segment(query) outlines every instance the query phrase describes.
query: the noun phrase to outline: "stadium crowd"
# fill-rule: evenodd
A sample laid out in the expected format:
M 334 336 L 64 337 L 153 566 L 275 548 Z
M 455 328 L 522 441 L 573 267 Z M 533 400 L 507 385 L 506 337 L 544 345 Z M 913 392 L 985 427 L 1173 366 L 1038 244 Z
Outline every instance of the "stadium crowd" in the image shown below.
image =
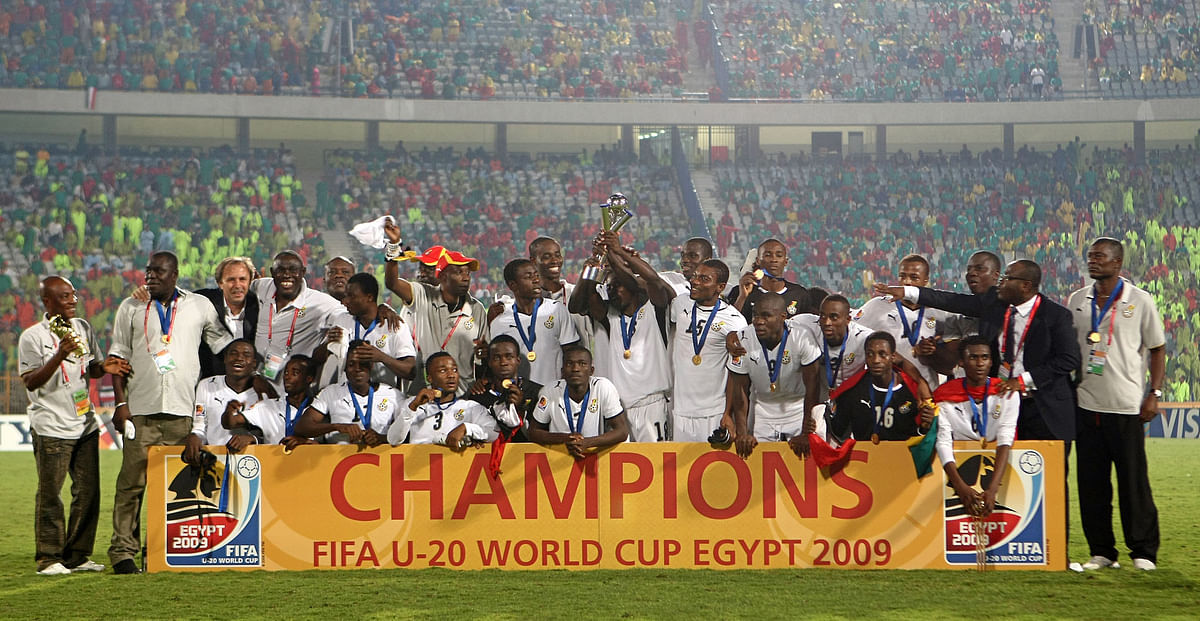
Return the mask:
M 1121 0 L 1102 3 L 1090 0 L 1084 3 L 1082 19 L 1084 24 L 1096 26 L 1098 37 L 1098 55 L 1092 62 L 1103 93 L 1144 97 L 1193 96 L 1200 92 L 1200 80 L 1196 79 L 1197 57 L 1200 52 L 1200 24 L 1196 19 L 1198 4 L 1193 0 L 1176 0 L 1155 2 Z

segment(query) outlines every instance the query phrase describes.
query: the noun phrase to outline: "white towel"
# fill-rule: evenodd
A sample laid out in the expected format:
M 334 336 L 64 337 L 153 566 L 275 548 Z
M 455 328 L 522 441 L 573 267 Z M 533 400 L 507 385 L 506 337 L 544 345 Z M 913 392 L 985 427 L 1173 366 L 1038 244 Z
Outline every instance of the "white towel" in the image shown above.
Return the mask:
M 391 215 L 385 215 L 375 220 L 358 224 L 353 227 L 348 233 L 364 245 L 377 249 L 384 249 L 387 240 L 384 227 L 387 222 L 391 220 Z

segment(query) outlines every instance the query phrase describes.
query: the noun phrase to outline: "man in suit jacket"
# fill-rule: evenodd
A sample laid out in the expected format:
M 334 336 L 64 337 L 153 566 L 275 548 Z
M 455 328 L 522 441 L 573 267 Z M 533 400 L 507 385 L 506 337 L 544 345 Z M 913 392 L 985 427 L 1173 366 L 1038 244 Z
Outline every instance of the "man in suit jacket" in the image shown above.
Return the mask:
M 994 341 L 998 350 L 998 376 L 1004 379 L 1004 391 L 1018 391 L 1022 396 L 1017 438 L 1025 440 L 1062 440 L 1070 443 L 1075 438 L 1074 396 L 1069 375 L 1080 367 L 1080 354 L 1070 311 L 1039 293 L 1041 270 L 1038 264 L 1029 260 L 1018 260 L 1009 264 L 1000 278 L 998 286 L 978 294 L 962 294 L 919 287 L 900 287 L 877 284 L 875 292 L 979 319 L 979 334 Z
M 248 257 L 230 257 L 221 261 L 214 270 L 214 277 L 219 287 L 198 290 L 194 292 L 205 297 L 212 303 L 222 324 L 234 339 L 245 338 L 253 342 L 255 337 L 259 311 L 259 300 L 248 288 L 256 273 L 253 263 Z M 225 373 L 223 358 L 211 352 L 207 345 L 202 343 L 199 350 L 201 370 L 201 379 Z

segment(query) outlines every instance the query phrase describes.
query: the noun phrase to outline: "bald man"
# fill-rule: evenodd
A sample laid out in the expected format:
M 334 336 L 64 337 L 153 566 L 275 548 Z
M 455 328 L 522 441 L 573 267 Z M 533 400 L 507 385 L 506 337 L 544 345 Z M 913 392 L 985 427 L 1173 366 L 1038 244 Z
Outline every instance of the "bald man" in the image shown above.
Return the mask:
M 42 321 L 23 331 L 19 340 L 19 371 L 28 395 L 27 411 L 30 421 L 38 483 L 35 505 L 35 529 L 37 574 L 48 575 L 103 571 L 104 566 L 89 560 L 94 544 L 100 510 L 98 442 L 99 432 L 89 394 L 89 381 L 108 373 L 126 375 L 130 369 L 124 360 L 99 362 L 96 357 L 98 346 L 89 322 L 75 317 L 77 301 L 75 289 L 67 279 L 51 275 L 41 282 L 41 297 L 45 310 Z M 72 480 L 70 516 L 65 525 L 60 492 L 67 475 Z M 62 337 L 50 328 L 52 319 L 70 324 L 73 335 Z M 83 356 L 77 355 L 81 348 L 87 350 Z

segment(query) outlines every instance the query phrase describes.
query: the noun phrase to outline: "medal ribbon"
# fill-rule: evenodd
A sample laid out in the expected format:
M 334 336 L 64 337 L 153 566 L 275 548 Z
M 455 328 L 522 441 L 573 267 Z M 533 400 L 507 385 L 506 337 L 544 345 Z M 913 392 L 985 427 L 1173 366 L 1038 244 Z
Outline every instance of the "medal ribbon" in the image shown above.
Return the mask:
M 460 323 L 463 315 L 459 315 L 456 319 L 454 324 L 443 341 L 440 348 L 441 351 L 445 351 L 447 346 Z
M 582 401 L 577 420 L 573 417 L 571 410 L 571 400 L 569 394 L 569 388 L 564 389 L 563 397 L 565 413 L 569 428 L 573 434 L 582 434 L 582 425 L 590 400 L 590 391 L 591 387 L 589 381 L 589 387 Z
M 980 438 L 986 440 L 987 418 L 988 407 L 987 406 L 988 396 L 990 392 L 991 378 L 989 377 L 984 389 L 981 407 L 969 393 L 966 377 L 962 381 L 963 389 L 966 394 L 971 407 L 972 415 L 972 428 L 979 434 Z
M 371 430 L 371 419 L 373 407 L 373 399 L 375 391 L 373 383 L 369 389 L 367 403 L 365 414 L 358 401 L 357 396 L 353 389 L 349 390 L 352 402 L 360 422 L 363 426 L 364 430 Z M 349 384 L 346 385 L 349 389 Z
M 143 332 L 148 351 L 152 350 L 151 349 L 148 331 L 148 319 L 151 306 L 154 305 L 159 317 L 161 334 L 166 338 L 166 344 L 169 344 L 173 333 L 174 323 L 178 306 L 177 301 L 179 292 L 176 289 L 167 305 L 171 307 L 171 312 L 169 318 L 166 315 L 166 309 L 156 300 L 147 303 L 144 318 Z
M 294 432 L 294 426 L 296 421 L 308 407 L 312 398 L 305 399 L 296 412 L 296 416 L 292 417 L 290 403 L 285 397 L 285 436 L 292 436 Z
M 528 352 L 533 352 L 536 339 L 536 324 L 538 311 L 542 302 L 542 297 L 537 297 L 534 301 L 532 312 L 530 315 L 529 325 L 527 334 L 524 329 L 521 322 L 517 305 L 514 301 L 512 308 L 514 319 L 514 323 L 518 333 Z
M 1115 303 L 1120 297 L 1123 290 L 1123 279 L 1118 278 L 1117 283 L 1104 306 L 1097 317 L 1097 308 L 1096 300 L 1098 296 L 1095 285 L 1093 287 L 1093 295 L 1091 303 L 1091 333 L 1098 333 L 1099 326 L 1103 321 L 1105 315 L 1109 313 Z M 1108 334 L 1108 344 L 1111 345 L 1113 326 L 1115 319 L 1115 310 L 1114 308 L 1110 319 L 1110 326 Z
M 844 356 L 849 336 L 848 331 L 843 338 L 836 366 L 832 364 L 828 342 L 823 339 L 823 358 L 827 375 L 827 382 L 830 389 L 834 388 L 837 382 L 837 378 L 844 363 Z
M 895 303 L 897 308 L 903 328 L 903 336 L 910 344 L 910 346 L 915 347 L 920 338 L 919 332 L 926 308 L 923 305 L 919 310 L 916 321 L 910 326 L 907 319 L 905 308 L 898 299 Z
M 361 340 L 366 339 L 379 323 L 378 315 L 366 328 L 365 332 L 360 335 L 360 330 L 361 324 L 355 319 L 355 340 Z
M 713 323 L 713 321 L 720 307 L 720 300 L 718 299 L 709 314 L 709 317 L 701 334 L 697 335 L 697 314 L 698 304 L 694 302 L 691 314 L 691 335 L 694 352 L 694 354 L 699 355 L 706 341 L 708 333 Z
M 1037 294 L 1035 300 L 1024 329 L 1013 353 L 1013 362 L 1022 350 L 1030 328 L 1042 301 L 1041 295 Z M 1006 346 L 1009 334 L 1011 314 L 1014 307 L 1010 306 L 1006 311 L 1004 319 L 1004 329 L 1000 339 L 1000 349 L 1001 359 L 1005 361 Z
M 873 433 L 878 435 L 882 428 L 883 413 L 888 407 L 893 396 L 897 378 L 893 377 L 888 386 L 882 407 L 875 411 L 875 424 Z M 869 398 L 873 411 L 876 408 L 875 399 L 876 388 L 872 381 L 869 392 Z
M 295 308 L 293 314 L 286 343 L 286 349 L 290 352 L 293 339 L 296 321 L 300 310 L 301 309 Z M 268 323 L 268 342 L 269 344 L 273 337 L 273 320 L 276 309 L 276 304 L 273 302 L 270 308 Z
M 623 345 L 625 351 L 630 351 L 632 338 L 635 333 L 638 317 L 640 310 L 635 313 L 632 318 L 627 322 L 626 317 L 623 313 L 620 313 L 621 332 Z
M 783 354 L 785 350 L 790 331 L 785 322 L 783 333 L 775 357 L 775 364 L 769 368 L 769 380 L 771 384 L 776 384 L 780 375 L 782 364 Z M 768 349 L 760 341 L 760 346 L 763 351 L 764 360 L 770 359 L 770 355 Z

